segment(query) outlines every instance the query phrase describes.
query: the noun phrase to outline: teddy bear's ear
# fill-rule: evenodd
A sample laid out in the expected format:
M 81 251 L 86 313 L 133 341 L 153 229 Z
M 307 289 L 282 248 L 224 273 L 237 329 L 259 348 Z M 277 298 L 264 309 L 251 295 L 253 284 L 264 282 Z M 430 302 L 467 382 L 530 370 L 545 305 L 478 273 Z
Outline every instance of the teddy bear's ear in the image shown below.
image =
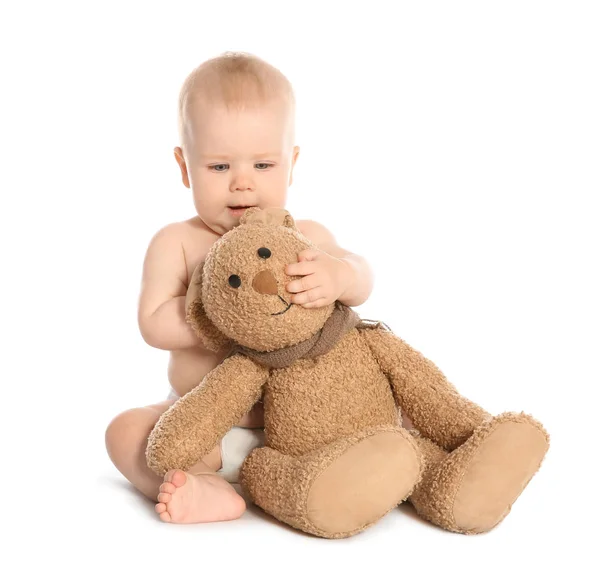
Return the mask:
M 201 262 L 194 271 L 187 292 L 185 302 L 186 321 L 191 325 L 195 332 L 202 340 L 206 348 L 212 351 L 217 352 L 226 346 L 230 346 L 234 343 L 218 329 L 208 317 L 203 306 L 202 299 L 202 289 L 204 262 Z
M 250 222 L 256 222 L 256 217 L 255 217 L 257 213 L 261 213 L 263 211 L 258 207 L 251 207 L 246 210 L 241 216 L 239 222 L 240 225 L 249 223 Z
M 245 211 L 243 215 L 240 218 L 240 224 L 259 223 L 263 223 L 269 225 L 280 225 L 295 229 L 296 229 L 295 222 L 290 213 L 286 210 L 281 208 L 275 207 L 266 208 L 262 210 L 257 207 L 251 207 Z

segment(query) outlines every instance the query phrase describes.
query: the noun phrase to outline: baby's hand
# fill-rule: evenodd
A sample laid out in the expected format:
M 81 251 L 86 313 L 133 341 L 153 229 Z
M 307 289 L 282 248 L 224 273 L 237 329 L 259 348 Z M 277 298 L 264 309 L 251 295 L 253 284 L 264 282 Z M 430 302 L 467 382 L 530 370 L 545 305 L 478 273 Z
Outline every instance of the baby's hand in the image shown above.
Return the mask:
M 332 256 L 322 250 L 310 248 L 298 253 L 298 263 L 287 265 L 285 269 L 286 274 L 293 276 L 303 275 L 301 279 L 291 281 L 286 288 L 288 292 L 293 293 L 292 303 L 299 304 L 306 308 L 323 307 L 334 302 L 345 293 L 353 279 L 353 272 L 350 264 L 343 260 Z

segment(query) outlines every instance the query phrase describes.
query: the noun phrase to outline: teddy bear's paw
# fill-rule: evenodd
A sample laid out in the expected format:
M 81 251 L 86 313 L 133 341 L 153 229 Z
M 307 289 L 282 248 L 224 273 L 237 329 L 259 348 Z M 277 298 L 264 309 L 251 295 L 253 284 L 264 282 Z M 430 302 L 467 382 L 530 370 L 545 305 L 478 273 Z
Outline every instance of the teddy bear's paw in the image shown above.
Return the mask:
M 340 537 L 350 536 L 373 524 L 408 496 L 421 476 L 421 460 L 417 446 L 406 432 L 396 430 L 377 432 L 361 439 L 328 464 L 314 481 L 307 496 L 307 517 L 311 524 L 325 535 Z
M 512 506 L 539 468 L 549 446 L 549 437 L 541 424 L 526 414 L 506 413 L 493 418 L 474 433 L 473 438 L 465 446 L 467 457 L 463 475 L 457 488 L 452 509 L 456 530 L 470 534 L 485 532 L 493 528 L 507 516 Z M 460 453 L 461 447 L 456 452 Z

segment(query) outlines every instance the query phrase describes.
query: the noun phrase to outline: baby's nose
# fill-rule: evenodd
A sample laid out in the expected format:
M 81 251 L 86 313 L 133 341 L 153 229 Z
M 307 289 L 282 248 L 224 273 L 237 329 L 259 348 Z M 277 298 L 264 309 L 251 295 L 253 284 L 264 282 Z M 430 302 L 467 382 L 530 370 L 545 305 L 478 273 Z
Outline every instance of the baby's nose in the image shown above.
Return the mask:
M 253 184 L 251 180 L 247 175 L 243 174 L 237 174 L 232 180 L 230 185 L 230 189 L 232 192 L 236 191 L 240 191 L 253 190 L 254 188 Z
M 263 294 L 277 295 L 278 293 L 277 282 L 274 276 L 270 270 L 263 270 L 256 275 L 253 280 L 252 286 L 258 293 Z

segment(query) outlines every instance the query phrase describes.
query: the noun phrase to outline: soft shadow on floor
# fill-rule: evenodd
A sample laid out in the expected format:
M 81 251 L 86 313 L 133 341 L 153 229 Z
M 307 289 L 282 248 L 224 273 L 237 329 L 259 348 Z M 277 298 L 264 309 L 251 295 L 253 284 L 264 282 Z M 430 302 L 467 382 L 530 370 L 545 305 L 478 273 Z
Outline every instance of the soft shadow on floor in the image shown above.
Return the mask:
M 402 516 L 406 516 L 413 520 L 417 521 L 427 526 L 432 526 L 432 524 L 425 520 L 417 514 L 416 510 L 410 503 L 405 501 L 398 506 L 399 511 L 401 512 Z
M 261 521 L 261 523 L 267 523 L 273 526 L 278 527 L 284 531 L 288 531 L 296 535 L 308 538 L 313 538 L 317 540 L 323 540 L 321 538 L 305 533 L 278 520 L 250 501 L 247 495 L 243 493 L 239 484 L 232 484 L 238 493 L 245 499 L 247 507 L 245 515 Z
M 107 476 L 100 476 L 98 480 L 100 484 L 111 488 L 120 493 L 128 496 L 140 509 L 148 517 L 154 520 L 158 519 L 154 509 L 156 502 L 146 497 L 125 479 L 117 477 Z M 250 518 L 259 520 L 263 523 L 267 523 L 301 536 L 306 536 L 308 535 L 283 523 L 273 517 L 251 502 L 243 493 L 239 484 L 232 484 L 237 493 L 245 499 L 246 503 L 247 509 L 244 515 Z
M 154 509 L 156 502 L 147 498 L 125 479 L 117 476 L 110 476 L 106 475 L 98 477 L 98 481 L 101 485 L 109 487 L 122 495 L 126 495 L 141 512 L 149 519 L 158 520 Z M 259 520 L 261 524 L 268 524 L 295 535 L 320 541 L 324 538 L 311 535 L 294 528 L 278 520 L 251 502 L 241 489 L 240 485 L 233 483 L 233 487 L 239 495 L 243 497 L 246 502 L 247 509 L 243 516 L 249 520 Z M 425 520 L 418 515 L 414 507 L 406 501 L 398 506 L 397 511 L 402 517 L 406 517 L 424 527 L 442 534 L 448 534 L 449 532 Z M 388 515 L 393 514 L 393 509 Z
M 118 491 L 129 495 L 133 500 L 147 516 L 155 520 L 157 519 L 157 515 L 154 509 L 156 503 L 148 498 L 140 492 L 129 482 L 125 479 L 116 477 L 105 476 L 100 476 L 98 480 L 101 484 L 115 489 Z

